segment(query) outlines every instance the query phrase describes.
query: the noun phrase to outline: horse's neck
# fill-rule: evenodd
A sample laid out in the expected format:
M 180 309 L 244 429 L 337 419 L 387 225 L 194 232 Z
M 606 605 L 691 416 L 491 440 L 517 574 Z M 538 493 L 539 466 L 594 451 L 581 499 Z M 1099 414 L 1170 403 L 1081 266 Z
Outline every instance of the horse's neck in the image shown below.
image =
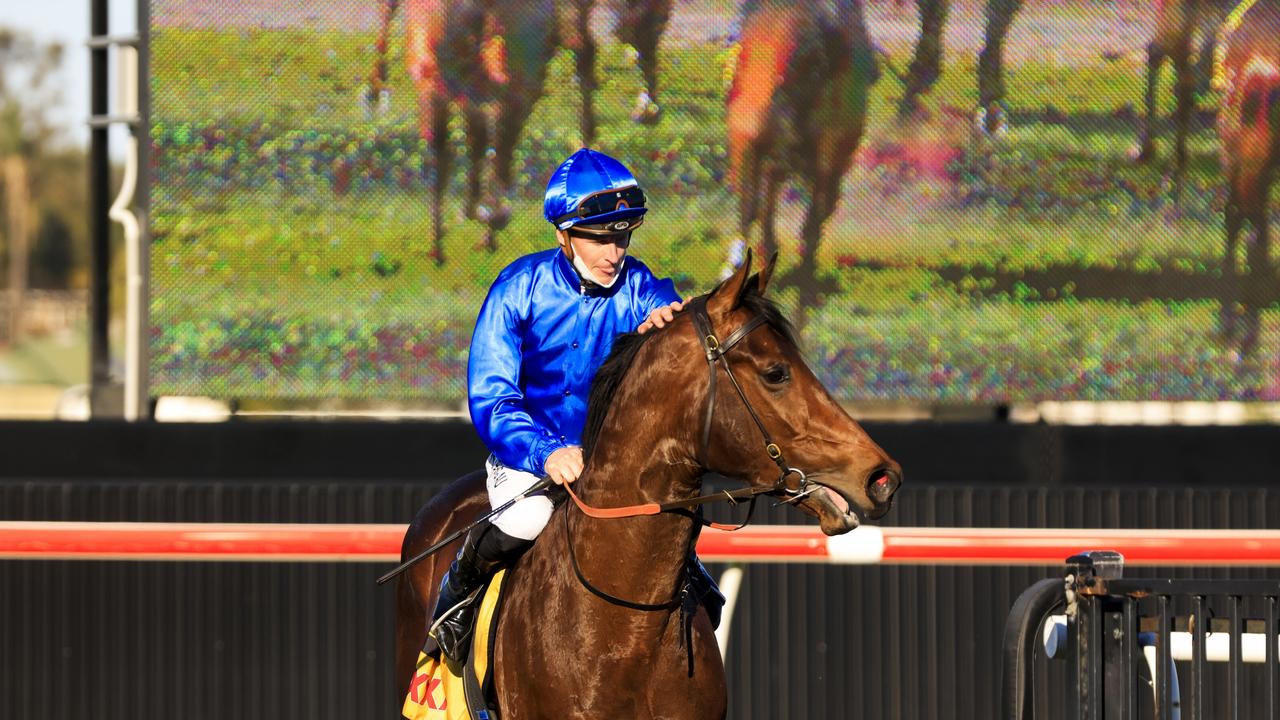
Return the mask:
M 569 537 L 585 576 L 601 589 L 631 601 L 648 603 L 665 602 L 671 598 L 691 547 L 695 521 L 684 515 L 664 513 L 658 515 L 618 519 L 591 519 L 571 506 L 564 509 L 569 515 Z M 700 488 L 700 471 L 692 465 L 670 462 L 669 454 L 637 437 L 624 444 L 602 447 L 594 454 L 587 468 L 575 486 L 586 503 L 598 507 L 614 507 L 664 501 L 693 496 Z M 656 448 L 652 451 L 636 452 L 636 448 Z

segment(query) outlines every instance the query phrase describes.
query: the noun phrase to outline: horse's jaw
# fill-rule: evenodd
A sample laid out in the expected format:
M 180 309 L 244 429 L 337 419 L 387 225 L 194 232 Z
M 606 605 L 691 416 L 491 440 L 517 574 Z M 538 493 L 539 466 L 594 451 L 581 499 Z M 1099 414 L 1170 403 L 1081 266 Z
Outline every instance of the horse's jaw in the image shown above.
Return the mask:
M 809 477 L 810 484 L 818 486 L 795 503 L 803 512 L 817 518 L 822 532 L 829 536 L 844 534 L 859 527 L 864 518 L 874 520 L 884 516 L 892 506 L 893 487 L 882 499 L 872 499 L 869 491 L 860 497 L 846 489 L 838 478 L 815 474 Z M 884 481 L 872 481 L 873 486 L 880 484 Z
M 824 534 L 830 536 L 844 534 L 858 527 L 861 521 L 854 510 L 854 503 L 839 490 L 821 483 L 816 489 L 795 503 L 802 511 L 818 519 L 820 528 Z

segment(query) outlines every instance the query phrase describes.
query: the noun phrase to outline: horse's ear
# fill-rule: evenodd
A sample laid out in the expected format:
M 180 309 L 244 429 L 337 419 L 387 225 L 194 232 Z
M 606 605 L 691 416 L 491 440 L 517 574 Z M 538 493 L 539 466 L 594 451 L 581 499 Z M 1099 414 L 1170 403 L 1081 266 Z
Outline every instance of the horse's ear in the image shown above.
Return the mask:
M 719 285 L 712 293 L 707 301 L 707 310 L 713 314 L 725 314 L 737 308 L 747 288 L 752 262 L 752 252 L 748 248 L 741 264 L 733 275 Z
M 778 256 L 778 252 L 774 251 L 766 261 L 757 275 L 753 279 L 756 293 L 763 296 L 766 290 L 776 265 Z

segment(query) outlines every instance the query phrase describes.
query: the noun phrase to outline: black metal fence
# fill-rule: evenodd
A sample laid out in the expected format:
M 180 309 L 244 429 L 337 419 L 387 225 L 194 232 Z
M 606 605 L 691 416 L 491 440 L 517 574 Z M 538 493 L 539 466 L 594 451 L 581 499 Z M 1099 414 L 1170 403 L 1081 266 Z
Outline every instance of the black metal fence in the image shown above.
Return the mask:
M 1023 593 L 1015 603 L 1006 624 L 1001 717 L 1005 720 L 1033 720 L 1039 717 L 1033 695 L 1047 686 L 1039 680 L 1033 657 L 1040 647 L 1045 657 L 1060 659 L 1065 671 L 1056 673 L 1062 703 L 1047 716 L 1084 720 L 1189 719 L 1272 720 L 1277 717 L 1280 667 L 1277 657 L 1277 620 L 1280 580 L 1123 578 L 1123 559 L 1113 552 L 1090 552 L 1067 559 L 1066 577 L 1042 580 Z

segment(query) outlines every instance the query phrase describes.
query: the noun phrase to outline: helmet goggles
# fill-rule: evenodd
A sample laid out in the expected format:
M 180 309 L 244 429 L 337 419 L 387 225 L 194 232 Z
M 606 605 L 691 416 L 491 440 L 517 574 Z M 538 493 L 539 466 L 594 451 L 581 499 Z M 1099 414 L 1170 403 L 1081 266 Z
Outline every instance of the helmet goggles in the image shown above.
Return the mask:
M 627 231 L 640 225 L 643 221 L 643 215 L 633 211 L 645 207 L 646 199 L 644 192 L 637 184 L 626 187 L 599 191 L 583 198 L 574 210 L 555 219 L 554 223 L 561 229 L 572 229 L 588 234 L 601 235 L 614 234 Z

